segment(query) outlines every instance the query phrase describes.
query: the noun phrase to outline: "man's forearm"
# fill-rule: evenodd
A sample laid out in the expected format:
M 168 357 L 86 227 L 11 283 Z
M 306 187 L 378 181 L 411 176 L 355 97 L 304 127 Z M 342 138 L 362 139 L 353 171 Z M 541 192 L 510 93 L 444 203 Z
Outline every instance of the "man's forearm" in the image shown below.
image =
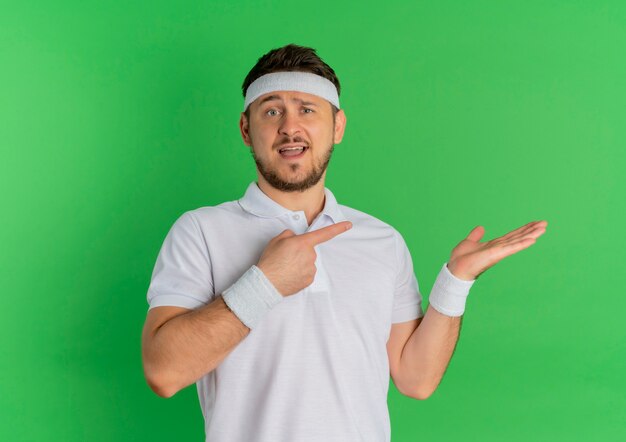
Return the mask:
M 220 295 L 212 302 L 200 308 L 173 318 L 168 321 L 155 331 L 149 345 L 144 350 L 145 372 L 153 387 L 161 396 L 169 397 L 214 369 L 228 354 L 238 344 L 249 334 L 250 330 L 228 307 Z
M 462 316 L 452 317 L 441 313 L 429 306 L 422 321 L 409 338 L 402 352 L 400 364 L 400 370 L 404 385 L 410 386 L 410 395 L 420 399 L 424 399 L 431 395 L 440 383 L 454 351 L 460 332 Z

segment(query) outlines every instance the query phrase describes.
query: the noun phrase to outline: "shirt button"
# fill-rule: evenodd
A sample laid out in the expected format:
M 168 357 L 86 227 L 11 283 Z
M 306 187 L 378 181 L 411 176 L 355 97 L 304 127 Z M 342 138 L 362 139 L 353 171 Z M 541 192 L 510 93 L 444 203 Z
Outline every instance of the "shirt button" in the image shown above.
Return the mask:
M 295 220 L 299 220 L 300 216 L 299 214 L 294 214 L 292 218 Z

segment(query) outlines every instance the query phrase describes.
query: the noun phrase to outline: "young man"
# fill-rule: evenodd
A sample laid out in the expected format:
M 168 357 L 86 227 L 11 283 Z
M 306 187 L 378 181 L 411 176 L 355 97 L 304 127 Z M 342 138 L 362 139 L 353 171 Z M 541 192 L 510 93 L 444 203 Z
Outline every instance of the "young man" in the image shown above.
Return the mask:
M 429 299 L 431 307 L 424 314 L 411 256 L 401 234 L 391 226 L 367 214 L 338 203 L 332 192 L 323 185 L 334 145 L 342 141 L 347 119 L 339 104 L 340 84 L 333 70 L 317 56 L 314 49 L 289 44 L 262 56 L 243 82 L 244 108 L 240 118 L 241 135 L 256 161 L 258 180 L 250 183 L 241 199 L 185 212 L 172 226 L 160 251 L 147 295 L 149 308 L 142 339 L 144 371 L 149 385 L 159 396 L 168 397 L 195 382 L 205 420 L 206 440 L 223 442 L 280 441 L 390 441 L 390 427 L 387 403 L 389 375 L 401 393 L 417 399 L 425 399 L 437 388 L 456 346 L 466 297 L 477 276 L 503 258 L 531 245 L 545 230 L 545 221 L 530 223 L 496 240 L 480 243 L 484 230 L 479 225 L 456 247 L 438 275 Z

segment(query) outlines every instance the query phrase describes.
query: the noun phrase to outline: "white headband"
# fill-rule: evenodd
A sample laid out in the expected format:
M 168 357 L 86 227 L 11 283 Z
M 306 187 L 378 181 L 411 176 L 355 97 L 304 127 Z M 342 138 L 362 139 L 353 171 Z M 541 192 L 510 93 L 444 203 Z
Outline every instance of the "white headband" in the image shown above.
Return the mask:
M 275 91 L 298 91 L 315 95 L 325 99 L 338 108 L 340 108 L 339 103 L 339 99 L 336 87 L 330 80 L 316 74 L 306 72 L 294 71 L 283 71 L 266 74 L 258 78 L 250 84 L 246 91 L 244 106 L 244 112 L 252 102 L 264 94 Z

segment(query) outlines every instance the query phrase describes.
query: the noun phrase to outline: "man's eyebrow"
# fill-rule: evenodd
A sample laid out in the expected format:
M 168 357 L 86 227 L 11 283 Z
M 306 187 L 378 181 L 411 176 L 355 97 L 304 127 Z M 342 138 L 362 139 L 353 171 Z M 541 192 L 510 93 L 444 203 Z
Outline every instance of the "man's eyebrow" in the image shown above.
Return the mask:
M 263 105 L 266 102 L 274 100 L 278 100 L 282 101 L 281 97 L 277 95 L 271 95 L 266 97 L 259 102 L 259 106 Z M 317 106 L 317 104 L 312 102 L 297 98 L 292 98 L 292 101 L 296 101 L 301 103 L 303 105 L 308 105 Z

